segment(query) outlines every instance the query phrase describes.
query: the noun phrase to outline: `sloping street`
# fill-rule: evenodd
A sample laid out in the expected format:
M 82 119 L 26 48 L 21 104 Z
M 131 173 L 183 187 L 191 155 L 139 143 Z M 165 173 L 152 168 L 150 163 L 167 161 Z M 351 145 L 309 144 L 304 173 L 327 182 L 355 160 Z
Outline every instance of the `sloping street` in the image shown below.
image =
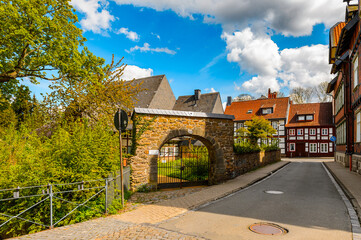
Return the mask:
M 325 170 L 321 162 L 316 160 L 315 162 L 292 162 L 272 176 L 250 187 L 223 199 L 202 207 L 195 211 L 189 212 L 178 218 L 173 219 L 159 225 L 161 227 L 166 229 L 210 239 L 270 239 L 270 236 L 254 233 L 247 228 L 251 225 L 257 223 L 269 223 L 276 224 L 290 231 L 282 235 L 282 239 L 352 239 L 350 218 L 345 204 Z

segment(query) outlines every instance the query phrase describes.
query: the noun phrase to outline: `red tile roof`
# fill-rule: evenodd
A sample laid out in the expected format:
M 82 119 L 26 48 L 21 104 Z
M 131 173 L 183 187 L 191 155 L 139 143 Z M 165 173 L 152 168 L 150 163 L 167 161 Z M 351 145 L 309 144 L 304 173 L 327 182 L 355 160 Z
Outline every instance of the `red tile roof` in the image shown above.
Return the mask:
M 332 116 L 332 105 L 331 101 L 326 103 L 318 103 L 296 104 L 291 104 L 290 107 L 288 122 L 285 127 L 287 127 L 313 126 L 332 125 L 333 125 Z M 314 114 L 314 120 L 312 121 L 306 121 L 298 122 L 297 119 L 297 115 L 303 115 L 306 114 Z
M 234 121 L 244 121 L 251 120 L 255 116 L 262 116 L 266 119 L 279 119 L 287 117 L 287 112 L 289 100 L 289 97 L 285 97 L 283 98 L 264 99 L 252 100 L 246 101 L 234 102 L 229 106 L 226 107 L 225 114 L 232 115 L 236 116 Z M 273 113 L 265 115 L 262 114 L 260 109 L 269 107 L 273 107 Z M 250 110 L 252 110 L 252 113 L 246 113 Z

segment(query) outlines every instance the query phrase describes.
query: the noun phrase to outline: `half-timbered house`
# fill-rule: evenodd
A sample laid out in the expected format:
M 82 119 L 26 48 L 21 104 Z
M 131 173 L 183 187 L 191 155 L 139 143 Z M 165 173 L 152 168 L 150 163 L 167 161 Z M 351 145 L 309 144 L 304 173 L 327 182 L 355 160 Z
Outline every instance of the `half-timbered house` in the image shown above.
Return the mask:
M 286 144 L 287 142 L 286 155 L 288 157 L 326 157 L 333 156 L 334 152 L 334 144 L 330 139 L 334 134 L 335 132 L 332 114 L 332 102 L 326 103 L 318 103 L 296 104 L 291 104 L 287 123 L 286 125 L 287 137 Z

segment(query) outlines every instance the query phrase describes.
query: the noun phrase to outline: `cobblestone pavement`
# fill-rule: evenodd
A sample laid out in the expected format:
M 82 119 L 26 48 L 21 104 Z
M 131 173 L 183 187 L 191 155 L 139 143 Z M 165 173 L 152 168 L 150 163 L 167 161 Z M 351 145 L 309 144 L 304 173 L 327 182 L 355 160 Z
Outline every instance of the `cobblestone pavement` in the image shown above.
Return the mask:
M 152 226 L 139 225 L 135 225 L 128 228 L 97 239 L 95 240 L 122 240 L 135 239 L 139 240 L 156 239 L 158 239 L 166 240 L 171 239 L 192 240 L 205 239 L 194 236 L 192 236 L 171 231 Z
M 141 206 L 145 205 L 158 203 L 162 201 L 176 198 L 183 197 L 190 194 L 201 191 L 207 188 L 206 186 L 199 186 L 195 187 L 179 189 L 170 189 L 152 192 L 147 192 L 145 193 L 141 192 L 137 192 L 132 195 L 128 200 L 126 204 L 126 207 L 120 212 L 126 212 L 134 210 Z
M 123 213 L 106 217 L 96 219 L 85 222 L 57 228 L 15 238 L 18 240 L 46 240 L 44 239 L 55 240 L 59 239 L 64 240 L 84 240 L 97 239 L 101 240 L 120 239 L 201 239 L 196 236 L 192 236 L 166 230 L 157 227 L 157 224 L 168 219 L 179 215 L 209 202 L 223 197 L 239 190 L 269 175 L 274 171 L 286 165 L 289 162 L 278 162 L 251 172 L 250 172 L 228 181 L 222 184 L 198 188 L 187 188 L 179 190 L 154 192 L 148 193 L 136 193 L 132 197 Z

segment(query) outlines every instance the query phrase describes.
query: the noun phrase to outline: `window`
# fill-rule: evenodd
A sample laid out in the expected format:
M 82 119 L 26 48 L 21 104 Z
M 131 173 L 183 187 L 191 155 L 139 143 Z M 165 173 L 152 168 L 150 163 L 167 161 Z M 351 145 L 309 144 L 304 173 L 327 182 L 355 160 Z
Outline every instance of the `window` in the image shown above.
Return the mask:
M 252 110 L 253 109 L 249 110 L 248 109 L 247 114 L 251 114 L 252 112 Z
M 308 121 L 312 121 L 313 119 L 313 115 L 306 115 L 306 120 Z
M 295 129 L 289 129 L 289 135 L 293 135 L 294 137 L 295 133 Z
M 346 143 L 346 125 L 345 120 L 343 123 L 339 124 L 336 128 L 336 133 L 337 135 L 336 140 L 336 144 L 338 145 L 342 145 Z
M 316 135 L 316 129 L 310 129 L 310 135 Z
M 321 149 L 321 151 L 319 152 L 324 153 L 328 153 L 328 143 L 321 143 L 321 147 L 320 145 Z
M 356 133 L 356 142 L 360 142 L 361 141 L 360 136 L 361 138 L 361 112 L 358 112 L 357 115 L 357 125 L 356 130 L 357 128 Z
M 303 129 L 297 129 L 297 135 L 303 135 Z
M 344 105 L 344 87 L 343 83 L 341 83 L 341 87 L 338 88 L 335 99 L 335 112 L 338 113 Z
M 295 143 L 290 143 L 289 146 L 289 150 L 290 152 L 294 152 L 295 150 Z
M 353 70 L 354 76 L 353 74 L 354 80 L 354 87 L 355 89 L 358 85 L 358 55 L 355 55 L 355 57 L 353 61 Z
M 298 121 L 304 121 L 305 120 L 305 116 L 303 115 L 299 115 L 298 117 Z
M 272 127 L 277 130 L 278 128 L 278 122 L 277 121 L 273 121 L 272 123 Z
M 266 109 L 262 109 L 262 114 L 271 114 L 272 112 L 272 108 L 264 108 Z
M 310 153 L 317 153 L 317 144 L 315 143 L 310 143 Z
M 322 135 L 328 135 L 328 129 L 326 128 L 322 128 Z

